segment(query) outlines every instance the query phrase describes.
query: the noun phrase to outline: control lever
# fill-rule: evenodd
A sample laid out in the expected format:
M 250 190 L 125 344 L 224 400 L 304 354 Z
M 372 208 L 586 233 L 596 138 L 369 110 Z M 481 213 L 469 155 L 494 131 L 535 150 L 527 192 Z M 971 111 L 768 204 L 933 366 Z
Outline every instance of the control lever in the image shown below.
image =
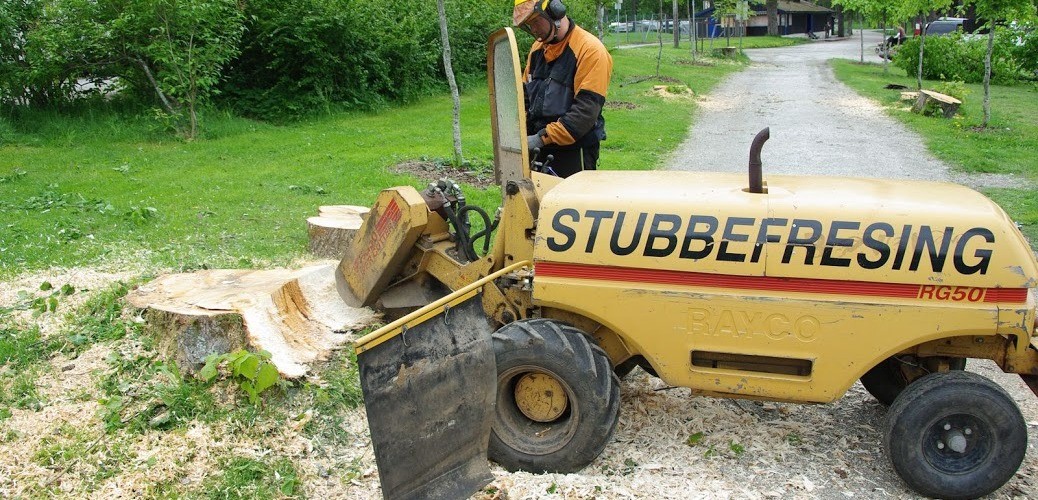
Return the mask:
M 547 173 L 556 176 L 560 176 L 551 168 L 550 164 L 554 159 L 554 155 L 549 154 L 543 162 L 532 161 L 533 170 L 538 172 Z M 533 149 L 533 157 L 535 158 L 539 155 L 540 149 Z

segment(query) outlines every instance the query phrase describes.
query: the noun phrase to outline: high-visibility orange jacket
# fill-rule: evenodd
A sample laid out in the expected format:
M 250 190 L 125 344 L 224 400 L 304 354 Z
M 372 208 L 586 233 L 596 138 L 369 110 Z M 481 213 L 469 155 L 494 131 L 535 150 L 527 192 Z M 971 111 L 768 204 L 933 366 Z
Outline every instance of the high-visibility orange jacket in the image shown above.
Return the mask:
M 607 93 L 612 70 L 612 58 L 601 42 L 592 34 L 571 21 L 571 27 L 565 38 L 553 44 L 535 42 L 530 51 L 523 77 L 525 92 L 528 135 L 541 132 L 545 145 L 563 147 L 571 145 L 580 146 L 596 145 L 605 138 L 605 126 L 602 110 Z

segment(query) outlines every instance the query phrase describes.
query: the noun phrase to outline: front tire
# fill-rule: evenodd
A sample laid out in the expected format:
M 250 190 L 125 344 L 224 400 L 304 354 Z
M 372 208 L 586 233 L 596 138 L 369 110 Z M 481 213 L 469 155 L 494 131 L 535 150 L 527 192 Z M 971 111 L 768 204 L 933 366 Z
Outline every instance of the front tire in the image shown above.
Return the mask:
M 607 355 L 591 338 L 576 328 L 549 319 L 533 319 L 510 323 L 492 335 L 498 374 L 496 414 L 490 438 L 488 457 L 510 471 L 571 473 L 580 470 L 600 455 L 615 430 L 619 413 L 619 380 L 613 372 Z
M 1006 483 L 1018 469 L 1025 455 L 1027 444 L 1027 428 L 1020 411 L 1006 391 L 992 381 L 971 372 L 951 371 L 926 375 L 907 387 L 897 398 L 889 411 L 883 445 L 895 471 L 913 489 L 927 496 L 952 499 L 976 498 L 991 493 Z

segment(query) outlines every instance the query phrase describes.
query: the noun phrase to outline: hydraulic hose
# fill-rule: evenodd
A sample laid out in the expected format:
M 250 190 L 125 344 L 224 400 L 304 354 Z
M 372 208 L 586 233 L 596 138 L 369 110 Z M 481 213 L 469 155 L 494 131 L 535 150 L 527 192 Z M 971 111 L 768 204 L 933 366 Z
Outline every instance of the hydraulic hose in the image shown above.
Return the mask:
M 472 255 L 476 255 L 475 246 L 475 242 L 483 237 L 483 254 L 489 253 L 490 243 L 490 235 L 497 227 L 499 221 L 492 221 L 490 217 L 484 209 L 474 205 L 468 205 L 459 209 L 458 216 L 460 220 L 467 220 L 467 216 L 468 212 L 473 211 L 480 215 L 484 223 L 484 229 L 470 236 L 466 235 L 471 247 L 470 248 Z
M 466 230 L 459 217 L 449 205 L 444 205 L 442 208 L 446 214 L 449 221 L 454 227 L 456 231 L 456 236 L 458 240 L 458 247 L 459 251 L 468 262 L 474 261 L 479 258 L 475 253 Z M 464 211 L 465 207 L 460 210 Z

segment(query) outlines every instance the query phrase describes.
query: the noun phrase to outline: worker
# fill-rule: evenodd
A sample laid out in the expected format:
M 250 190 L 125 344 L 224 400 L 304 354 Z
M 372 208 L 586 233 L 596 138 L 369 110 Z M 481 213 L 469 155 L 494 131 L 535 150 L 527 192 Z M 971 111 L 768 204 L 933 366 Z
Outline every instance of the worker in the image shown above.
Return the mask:
M 904 28 L 900 25 L 898 28 L 897 34 L 892 36 L 887 39 L 888 46 L 900 45 L 904 43 L 907 39 Z
M 515 0 L 513 15 L 514 24 L 535 37 L 523 75 L 528 149 L 538 152 L 534 161 L 544 164 L 550 154 L 552 158 L 542 170 L 565 178 L 580 171 L 596 169 L 599 156 L 600 142 L 606 138 L 605 123 L 602 112 L 612 71 L 612 58 L 601 42 L 593 35 L 579 26 L 566 15 L 566 6 L 559 0 Z

